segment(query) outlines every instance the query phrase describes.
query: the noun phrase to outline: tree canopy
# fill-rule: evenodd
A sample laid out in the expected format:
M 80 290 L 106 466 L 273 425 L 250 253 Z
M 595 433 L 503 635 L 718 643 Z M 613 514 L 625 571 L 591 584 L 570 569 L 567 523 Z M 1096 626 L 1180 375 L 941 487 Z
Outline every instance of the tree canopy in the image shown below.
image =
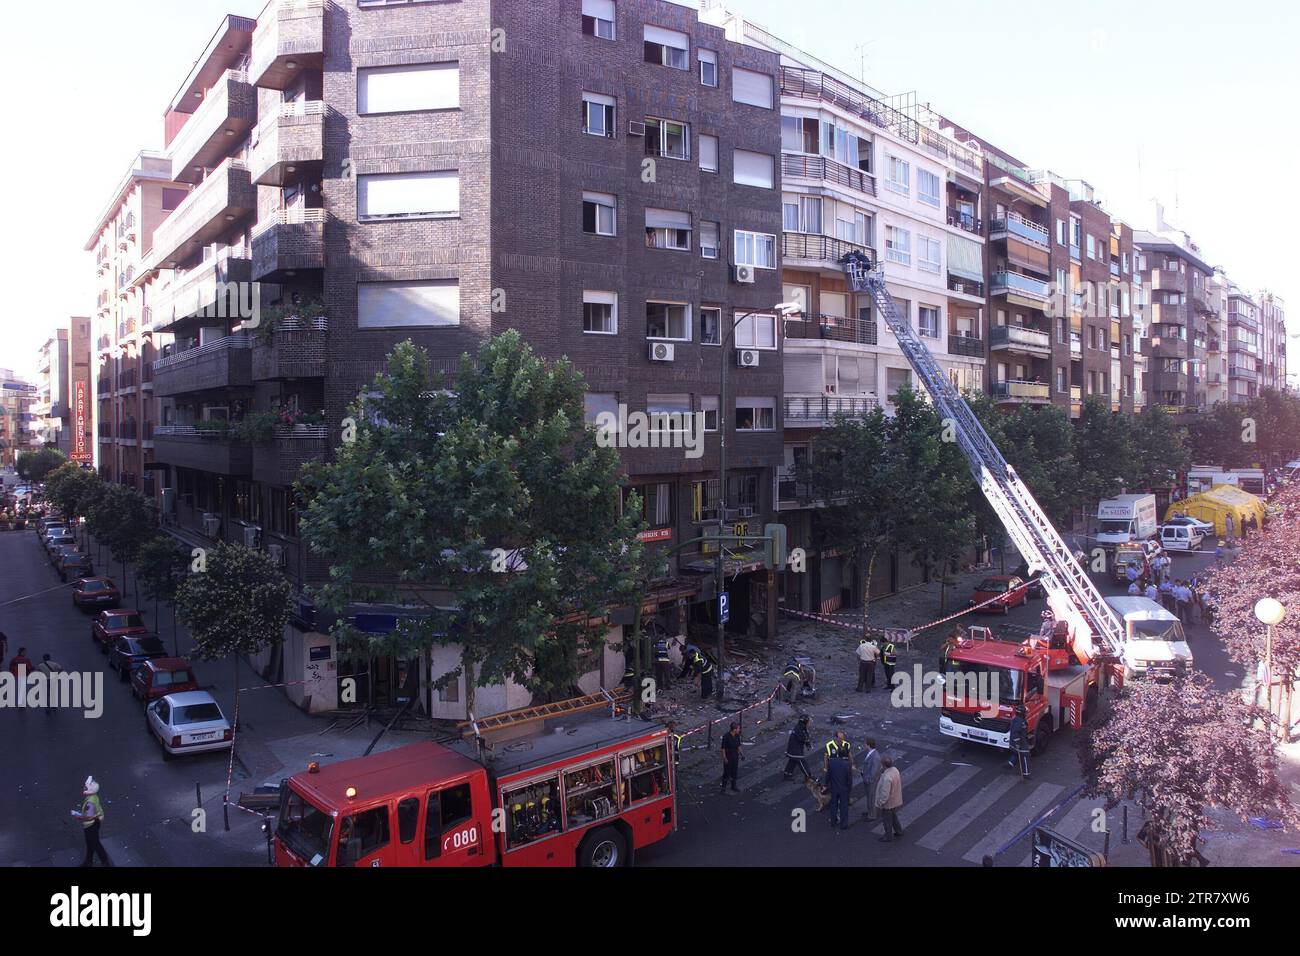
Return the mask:
M 19 454 L 15 462 L 15 470 L 19 477 L 26 481 L 41 482 L 45 480 L 48 474 L 68 461 L 67 457 L 61 452 L 52 448 L 45 448 L 34 451 L 26 451 Z
M 193 656 L 198 660 L 215 661 L 234 655 L 255 653 L 267 646 L 281 642 L 293 607 L 294 593 L 292 587 L 266 553 L 239 545 L 219 542 L 207 551 L 202 571 L 192 573 L 181 582 L 174 595 L 178 620 L 190 630 L 194 644 Z

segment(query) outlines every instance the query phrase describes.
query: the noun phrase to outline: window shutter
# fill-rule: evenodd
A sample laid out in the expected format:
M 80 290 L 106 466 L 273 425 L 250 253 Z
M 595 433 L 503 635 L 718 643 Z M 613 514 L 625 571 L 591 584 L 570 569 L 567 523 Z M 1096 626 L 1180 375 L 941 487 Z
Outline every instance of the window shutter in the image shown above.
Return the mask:
M 656 44 L 683 50 L 689 50 L 689 38 L 685 33 L 664 29 L 647 23 L 644 28 L 644 42 Z
M 459 104 L 459 64 L 454 62 L 424 65 L 366 68 L 359 69 L 357 74 L 358 112 L 364 114 L 385 113 L 457 108 Z
M 581 15 L 612 21 L 615 19 L 615 0 L 582 0 Z
M 645 212 L 646 218 L 646 228 L 656 228 L 691 229 L 691 218 L 690 213 L 658 209 L 647 208 Z
M 732 69 L 732 85 L 733 101 L 771 109 L 773 104 L 773 81 L 770 75 L 737 67 Z
M 457 172 L 415 173 L 364 175 L 358 177 L 358 216 L 363 217 L 379 217 L 436 213 L 459 213 L 459 177 Z
M 699 140 L 700 164 L 701 168 L 716 171 L 718 167 L 718 138 L 710 135 L 700 135 Z
M 774 161 L 771 155 L 741 150 L 734 150 L 733 182 L 739 184 L 770 188 L 774 187 Z
M 453 279 L 388 282 L 363 282 L 357 284 L 358 302 L 358 328 L 438 327 L 459 325 L 460 305 L 458 280 Z

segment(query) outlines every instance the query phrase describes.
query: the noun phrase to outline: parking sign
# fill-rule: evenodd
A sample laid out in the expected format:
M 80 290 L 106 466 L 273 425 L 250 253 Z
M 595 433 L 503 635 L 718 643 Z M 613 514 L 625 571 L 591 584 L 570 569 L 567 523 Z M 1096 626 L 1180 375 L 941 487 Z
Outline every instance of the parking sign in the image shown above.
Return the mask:
M 729 595 L 724 592 L 719 595 L 719 611 L 721 623 L 726 624 L 729 620 Z

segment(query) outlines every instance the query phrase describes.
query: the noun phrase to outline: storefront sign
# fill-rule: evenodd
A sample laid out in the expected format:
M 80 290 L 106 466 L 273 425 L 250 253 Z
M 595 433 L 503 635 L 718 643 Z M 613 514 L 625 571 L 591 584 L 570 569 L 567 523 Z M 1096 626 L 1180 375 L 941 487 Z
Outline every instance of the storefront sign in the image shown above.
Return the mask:
M 86 390 L 87 382 L 78 380 L 74 385 L 74 416 L 72 442 L 72 459 L 76 461 L 86 461 L 91 460 L 92 456 L 87 446 L 87 399 Z
M 671 528 L 660 528 L 658 529 L 651 529 L 638 533 L 636 537 L 639 542 L 655 542 L 668 541 L 672 539 L 673 533 Z

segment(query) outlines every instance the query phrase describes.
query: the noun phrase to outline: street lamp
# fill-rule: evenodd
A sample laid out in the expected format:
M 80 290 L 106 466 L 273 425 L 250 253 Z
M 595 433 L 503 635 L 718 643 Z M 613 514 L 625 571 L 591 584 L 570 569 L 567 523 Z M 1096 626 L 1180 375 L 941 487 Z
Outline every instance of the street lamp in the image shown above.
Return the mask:
M 1266 652 L 1263 678 L 1265 686 L 1266 703 L 1271 712 L 1272 706 L 1272 656 L 1273 628 L 1286 617 L 1286 607 L 1274 598 L 1262 598 L 1254 606 L 1254 613 L 1258 620 L 1266 626 Z
M 718 409 L 719 455 L 719 485 L 717 503 L 719 536 L 715 558 L 715 584 L 716 596 L 718 672 L 715 689 L 715 697 L 720 707 L 723 699 L 723 669 L 725 665 L 725 625 L 721 611 L 721 603 L 725 588 L 723 539 L 726 517 L 727 475 L 727 445 L 728 419 L 727 386 L 729 365 L 727 354 L 738 326 L 747 319 L 763 311 L 755 309 L 733 319 L 725 335 L 720 339 L 721 367 Z M 802 312 L 802 305 L 797 302 L 780 302 L 769 310 L 783 318 Z M 780 333 L 773 329 L 778 342 Z

